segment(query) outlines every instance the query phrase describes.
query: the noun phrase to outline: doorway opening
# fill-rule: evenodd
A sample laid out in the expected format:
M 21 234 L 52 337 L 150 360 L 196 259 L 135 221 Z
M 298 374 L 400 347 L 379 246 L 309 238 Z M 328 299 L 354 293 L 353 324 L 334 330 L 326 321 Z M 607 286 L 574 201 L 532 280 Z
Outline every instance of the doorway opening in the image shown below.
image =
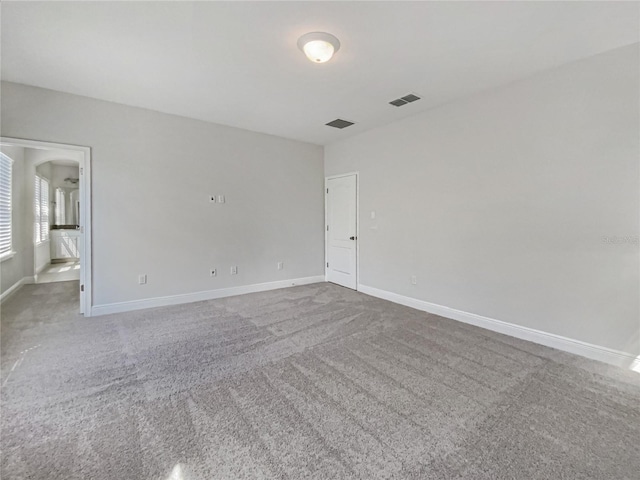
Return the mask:
M 0 141 L 0 146 L 4 155 L 12 158 L 14 190 L 11 195 L 12 229 L 11 234 L 14 254 L 23 272 L 22 283 L 44 283 L 74 281 L 78 283 L 79 305 L 80 313 L 91 317 L 91 214 L 90 149 L 85 147 L 3 137 Z

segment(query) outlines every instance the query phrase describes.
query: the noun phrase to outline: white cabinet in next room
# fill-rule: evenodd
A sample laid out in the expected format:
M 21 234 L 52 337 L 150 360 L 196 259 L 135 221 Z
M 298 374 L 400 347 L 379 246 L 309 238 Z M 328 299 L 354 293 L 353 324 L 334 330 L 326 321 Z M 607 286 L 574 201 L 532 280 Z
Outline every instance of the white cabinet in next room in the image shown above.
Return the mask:
M 64 229 L 55 229 L 50 231 L 51 247 L 51 256 L 52 260 L 68 259 L 79 258 L 79 241 L 80 233 L 78 230 Z

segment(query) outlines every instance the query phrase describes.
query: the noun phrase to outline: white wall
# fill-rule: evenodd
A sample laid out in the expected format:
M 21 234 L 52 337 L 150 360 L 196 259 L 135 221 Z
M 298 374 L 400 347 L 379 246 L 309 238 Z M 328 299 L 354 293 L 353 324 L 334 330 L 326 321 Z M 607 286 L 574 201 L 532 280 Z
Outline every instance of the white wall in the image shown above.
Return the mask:
M 2 82 L 2 136 L 88 146 L 92 148 L 93 250 L 94 305 L 98 305 L 319 275 L 323 274 L 323 148 L 318 146 L 122 105 L 12 83 Z M 208 202 L 208 194 L 225 194 L 225 205 L 213 205 Z M 148 284 L 139 287 L 137 274 L 148 274 Z M 218 277 L 209 277 L 209 267 L 218 267 Z M 229 268 L 238 265 L 238 275 L 230 276 Z M 276 270 L 277 261 L 284 261 L 285 270 Z
M 49 161 L 36 166 L 36 172 L 42 177 L 46 179 L 51 183 L 52 173 L 52 165 Z M 31 149 L 26 149 L 27 153 L 34 152 L 38 152 L 37 150 Z M 33 159 L 33 155 L 29 156 Z
M 360 283 L 367 286 L 637 355 L 640 351 L 639 268 L 639 101 L 638 44 L 582 60 L 502 88 L 461 100 L 325 147 L 325 175 L 360 171 Z M 632 236 L 626 243 L 607 243 L 603 238 Z M 418 285 L 410 285 L 410 275 L 418 276 Z M 376 211 L 376 220 L 370 218 L 370 211 Z
M 64 182 L 65 178 L 79 178 L 79 166 L 61 165 L 53 164 L 51 173 L 52 177 L 51 180 L 53 189 L 60 187 L 65 188 L 78 188 L 78 184 L 74 185 L 69 182 Z
M 18 282 L 22 280 L 25 275 L 24 270 L 24 259 L 28 251 L 28 246 L 24 236 L 27 227 L 26 222 L 24 180 L 24 148 L 8 146 L 2 146 L 0 150 L 8 156 L 14 161 L 12 171 L 12 247 L 16 254 L 11 258 L 6 259 L 0 263 L 0 294 L 4 293 Z
M 37 274 L 41 272 L 51 261 L 51 254 L 50 239 L 40 243 L 35 246 L 35 273 Z

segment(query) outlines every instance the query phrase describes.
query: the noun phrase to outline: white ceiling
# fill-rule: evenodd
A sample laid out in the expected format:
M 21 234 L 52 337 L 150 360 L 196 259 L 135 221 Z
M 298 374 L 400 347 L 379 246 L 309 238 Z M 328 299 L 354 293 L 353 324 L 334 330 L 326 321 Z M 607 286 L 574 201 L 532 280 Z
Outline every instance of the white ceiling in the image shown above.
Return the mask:
M 52 165 L 65 166 L 70 166 L 79 167 L 79 161 L 83 156 L 82 152 L 70 150 L 49 148 L 32 148 L 28 147 L 24 149 L 26 154 L 28 154 L 31 160 L 38 164 L 50 162 Z
M 319 144 L 326 144 L 476 92 L 520 79 L 549 68 L 638 41 L 639 3 L 635 2 L 213 2 L 2 2 L 2 79 L 166 112 Z M 298 36 L 311 31 L 327 31 L 337 36 L 343 45 L 333 60 L 325 64 L 311 64 L 296 47 Z M 390 106 L 388 102 L 411 91 L 423 96 L 423 100 L 398 108 Z M 323 125 L 338 117 L 357 123 L 341 131 Z
M 70 160 L 53 160 L 49 162 L 53 165 L 62 166 L 69 166 L 79 168 L 79 162 Z

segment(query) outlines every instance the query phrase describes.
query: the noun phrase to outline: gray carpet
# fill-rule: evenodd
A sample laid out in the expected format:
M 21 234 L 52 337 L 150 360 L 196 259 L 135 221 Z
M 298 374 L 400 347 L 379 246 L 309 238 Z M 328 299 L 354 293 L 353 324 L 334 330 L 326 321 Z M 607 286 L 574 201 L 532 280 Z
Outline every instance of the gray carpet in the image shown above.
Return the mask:
M 197 303 L 87 319 L 76 314 L 76 282 L 26 286 L 2 306 L 2 479 L 284 479 L 640 479 L 640 375 L 414 310 L 325 283 Z

